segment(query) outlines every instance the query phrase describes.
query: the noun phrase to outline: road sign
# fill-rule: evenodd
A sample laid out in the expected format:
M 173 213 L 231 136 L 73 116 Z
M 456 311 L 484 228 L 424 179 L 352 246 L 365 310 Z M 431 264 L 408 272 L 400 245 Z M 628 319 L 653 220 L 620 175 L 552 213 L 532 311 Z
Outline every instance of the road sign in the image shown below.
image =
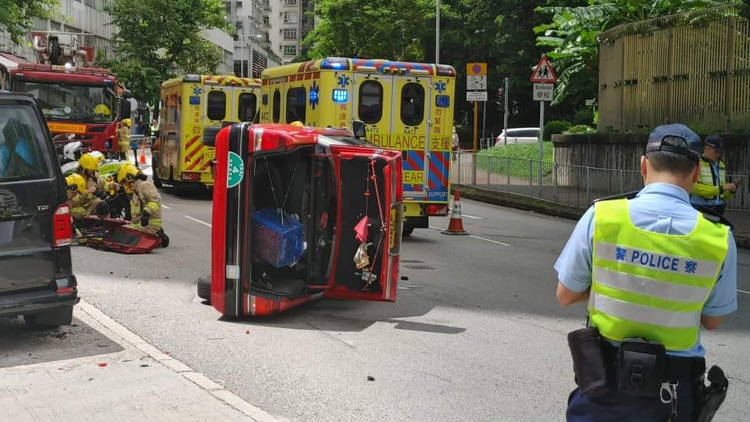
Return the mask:
M 485 91 L 467 91 L 467 102 L 486 102 L 488 98 L 487 92 Z
M 540 83 L 553 83 L 557 82 L 557 76 L 552 65 L 547 58 L 546 55 L 542 55 L 542 56 L 539 62 L 532 73 L 531 82 Z
M 244 177 L 244 164 L 241 157 L 237 154 L 230 151 L 229 153 L 227 183 L 227 188 L 232 188 L 240 184 L 240 183 Z
M 487 75 L 467 75 L 467 91 L 478 90 L 486 90 L 487 86 Z
M 552 101 L 553 99 L 554 85 L 550 83 L 534 83 L 533 98 L 534 101 Z
M 485 63 L 467 63 L 467 75 L 487 75 L 487 64 Z
M 585 106 L 590 107 L 594 106 L 596 102 L 596 100 L 594 99 L 589 99 L 585 100 Z

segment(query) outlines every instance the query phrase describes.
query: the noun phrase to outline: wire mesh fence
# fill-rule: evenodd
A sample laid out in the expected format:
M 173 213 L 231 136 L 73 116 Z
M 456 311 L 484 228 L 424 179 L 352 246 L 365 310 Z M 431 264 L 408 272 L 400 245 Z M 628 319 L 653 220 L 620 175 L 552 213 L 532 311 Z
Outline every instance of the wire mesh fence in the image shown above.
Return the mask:
M 639 171 L 601 168 L 571 165 L 518 158 L 479 155 L 469 152 L 457 152 L 454 157 L 451 183 L 477 187 L 501 193 L 519 195 L 558 204 L 584 209 L 589 207 L 593 201 L 597 199 L 641 189 L 643 185 L 642 177 Z M 750 195 L 746 187 L 741 186 L 734 198 L 728 201 L 727 209 L 750 210 Z M 747 176 L 727 176 L 731 180 L 741 180 L 748 183 Z

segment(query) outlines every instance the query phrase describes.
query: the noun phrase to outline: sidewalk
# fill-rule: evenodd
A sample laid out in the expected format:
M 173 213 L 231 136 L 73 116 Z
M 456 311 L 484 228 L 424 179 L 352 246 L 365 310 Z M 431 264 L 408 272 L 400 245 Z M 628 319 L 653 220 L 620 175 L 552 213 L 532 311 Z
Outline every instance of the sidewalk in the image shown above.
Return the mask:
M 0 369 L 0 408 L 4 410 L 2 420 L 18 422 L 57 421 L 109 421 L 156 421 L 160 422 L 207 421 L 211 420 L 272 422 L 278 420 L 241 399 L 206 377 L 158 350 L 83 300 L 75 309 L 76 318 L 121 346 L 124 350 L 107 354 Z

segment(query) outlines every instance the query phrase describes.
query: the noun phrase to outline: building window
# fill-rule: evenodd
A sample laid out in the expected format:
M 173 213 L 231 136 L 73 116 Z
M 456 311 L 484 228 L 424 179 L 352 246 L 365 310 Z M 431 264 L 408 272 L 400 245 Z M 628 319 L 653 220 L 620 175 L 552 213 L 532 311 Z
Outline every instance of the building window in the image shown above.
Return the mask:
M 216 121 L 220 121 L 224 120 L 226 113 L 226 95 L 223 91 L 217 90 L 208 93 L 207 110 L 207 115 L 208 119 Z
M 297 0 L 285 0 L 285 5 L 297 5 Z
M 231 14 L 231 2 L 225 2 L 225 6 L 226 14 L 229 15 Z
M 283 54 L 286 56 L 296 56 L 297 54 L 297 46 L 295 45 L 284 45 L 283 48 Z
M 306 111 L 306 90 L 303 86 L 298 88 L 292 88 L 287 91 L 286 116 L 286 123 L 290 123 L 298 121 L 305 123 Z
M 234 70 L 234 74 L 241 77 L 247 77 L 249 72 L 248 60 L 234 60 L 233 68 Z
M 243 122 L 252 122 L 255 116 L 257 107 L 257 98 L 255 94 L 249 93 L 242 93 L 239 97 L 239 120 Z
M 270 17 L 268 15 L 264 15 L 263 18 L 263 24 L 266 25 L 270 25 Z
M 425 90 L 419 83 L 406 83 L 401 90 L 401 119 L 404 124 L 408 126 L 418 126 L 424 121 L 424 110 Z
M 383 112 L 383 87 L 378 81 L 366 81 L 360 85 L 359 96 L 358 112 L 360 120 L 367 124 L 376 124 L 381 120 Z
M 286 40 L 296 40 L 297 38 L 297 30 L 295 29 L 284 29 L 283 32 L 283 38 Z
M 283 22 L 285 23 L 292 24 L 296 24 L 298 21 L 298 13 L 286 12 L 283 15 Z

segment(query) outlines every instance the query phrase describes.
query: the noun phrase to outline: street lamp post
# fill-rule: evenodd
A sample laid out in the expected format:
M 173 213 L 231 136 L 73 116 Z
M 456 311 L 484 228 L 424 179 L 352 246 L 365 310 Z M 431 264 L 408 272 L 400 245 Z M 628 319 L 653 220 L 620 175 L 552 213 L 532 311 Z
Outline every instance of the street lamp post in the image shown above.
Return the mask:
M 436 51 L 436 55 L 435 60 L 436 64 L 440 64 L 440 58 L 439 60 L 440 52 L 440 0 L 436 0 Z

